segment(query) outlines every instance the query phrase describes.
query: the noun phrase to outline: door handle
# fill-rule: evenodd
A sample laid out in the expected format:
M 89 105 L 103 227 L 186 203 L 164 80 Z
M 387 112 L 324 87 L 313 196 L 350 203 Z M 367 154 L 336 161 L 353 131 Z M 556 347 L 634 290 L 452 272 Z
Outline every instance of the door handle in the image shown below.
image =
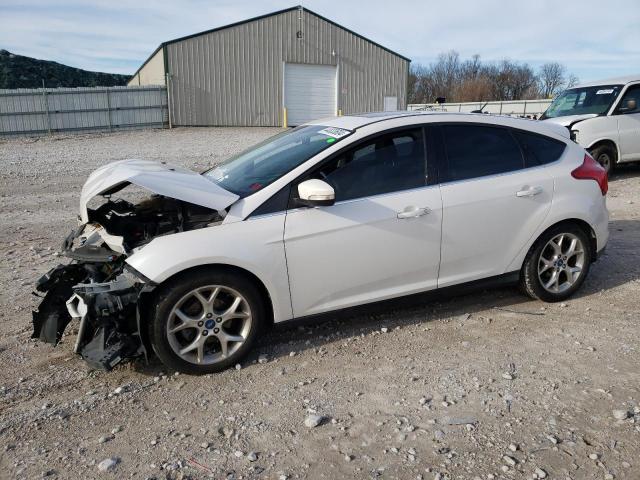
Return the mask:
M 536 187 L 524 187 L 523 190 L 516 192 L 516 196 L 519 197 L 531 197 L 539 194 L 543 192 L 543 188 L 539 186 L 534 186 Z
M 432 211 L 427 207 L 423 207 L 421 208 L 413 206 L 408 206 L 402 211 L 397 213 L 397 218 L 400 219 L 414 218 L 422 216 L 430 213 Z

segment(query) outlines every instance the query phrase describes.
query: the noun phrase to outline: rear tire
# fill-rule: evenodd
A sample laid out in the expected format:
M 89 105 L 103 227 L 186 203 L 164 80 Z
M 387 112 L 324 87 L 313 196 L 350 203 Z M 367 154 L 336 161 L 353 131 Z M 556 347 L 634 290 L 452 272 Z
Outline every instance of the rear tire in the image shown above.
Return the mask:
M 551 228 L 540 237 L 531 248 L 525 259 L 521 272 L 520 285 L 522 290 L 532 298 L 548 302 L 558 302 L 566 299 L 578 290 L 588 274 L 592 258 L 589 238 L 582 228 L 574 224 L 566 223 Z
M 188 374 L 207 374 L 221 371 L 241 361 L 251 349 L 266 320 L 265 307 L 258 288 L 246 277 L 235 272 L 213 269 L 190 272 L 171 280 L 161 287 L 157 295 L 154 315 L 149 327 L 150 339 L 156 354 L 167 367 Z
M 617 162 L 617 154 L 616 150 L 612 146 L 607 144 L 603 144 L 589 151 L 592 156 L 606 171 L 608 175 L 611 175 L 615 169 Z

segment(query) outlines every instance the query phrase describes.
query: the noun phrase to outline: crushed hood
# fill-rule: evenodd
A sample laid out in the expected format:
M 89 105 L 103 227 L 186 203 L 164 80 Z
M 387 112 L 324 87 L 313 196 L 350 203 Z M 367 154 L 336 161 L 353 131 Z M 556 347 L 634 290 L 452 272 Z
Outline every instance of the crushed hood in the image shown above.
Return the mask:
M 88 222 L 87 204 L 94 197 L 105 193 L 112 194 L 131 184 L 139 186 L 157 194 L 221 211 L 225 209 L 236 201 L 240 197 L 220 187 L 202 175 L 187 169 L 149 160 L 130 159 L 113 162 L 94 171 L 87 180 L 82 189 L 80 201 L 80 216 L 83 223 Z
M 576 123 L 587 119 L 594 118 L 598 116 L 597 114 L 585 114 L 581 115 L 574 115 L 549 118 L 542 120 L 545 122 L 554 123 L 560 125 L 564 127 L 568 127 Z

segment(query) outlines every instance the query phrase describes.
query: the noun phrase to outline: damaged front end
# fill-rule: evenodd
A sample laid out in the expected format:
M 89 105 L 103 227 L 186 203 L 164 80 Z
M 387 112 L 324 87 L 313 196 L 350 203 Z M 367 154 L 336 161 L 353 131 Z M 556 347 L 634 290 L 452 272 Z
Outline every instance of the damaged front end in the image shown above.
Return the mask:
M 92 280 L 96 274 L 103 275 L 109 267 L 92 263 L 72 263 L 68 265 L 59 265 L 43 276 L 36 284 L 36 289 L 45 294 L 37 310 L 33 312 L 33 321 L 34 331 L 32 337 L 56 345 L 61 339 L 65 329 L 72 320 L 79 321 L 78 332 L 73 352 L 80 354 L 93 368 L 109 370 L 125 359 L 146 354 L 141 334 L 138 307 L 138 301 L 142 291 L 150 287 L 128 272 L 120 273 L 114 280 L 98 282 Z
M 154 195 L 135 205 L 126 201 L 109 199 L 96 210 L 88 209 L 89 222 L 78 227 L 63 242 L 63 254 L 71 259 L 71 263 L 56 266 L 38 280 L 36 284 L 37 295 L 42 297 L 41 303 L 33 313 L 33 338 L 55 345 L 62 339 L 64 331 L 72 320 L 79 321 L 74 350 L 94 368 L 109 370 L 125 359 L 146 355 L 147 351 L 145 347 L 146 331 L 141 321 L 145 314 L 142 299 L 156 286 L 125 263 L 128 255 L 141 248 L 155 237 L 214 225 L 221 222 L 222 216 L 216 210 L 157 195 Z

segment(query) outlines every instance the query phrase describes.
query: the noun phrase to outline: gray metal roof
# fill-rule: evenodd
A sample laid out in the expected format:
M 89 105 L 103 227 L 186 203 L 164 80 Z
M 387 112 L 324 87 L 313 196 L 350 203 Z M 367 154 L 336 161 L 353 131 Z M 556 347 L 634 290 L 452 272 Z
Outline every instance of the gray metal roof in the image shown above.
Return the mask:
M 142 64 L 131 77 L 134 77 L 145 66 L 158 51 L 167 45 L 183 41 L 192 38 L 212 33 L 218 31 L 234 27 L 259 20 L 296 10 L 300 10 L 313 15 L 354 35 L 382 49 L 411 63 L 411 59 L 402 55 L 347 28 L 335 22 L 300 5 L 270 13 L 250 18 L 242 21 L 203 31 L 166 41 L 160 44 Z

